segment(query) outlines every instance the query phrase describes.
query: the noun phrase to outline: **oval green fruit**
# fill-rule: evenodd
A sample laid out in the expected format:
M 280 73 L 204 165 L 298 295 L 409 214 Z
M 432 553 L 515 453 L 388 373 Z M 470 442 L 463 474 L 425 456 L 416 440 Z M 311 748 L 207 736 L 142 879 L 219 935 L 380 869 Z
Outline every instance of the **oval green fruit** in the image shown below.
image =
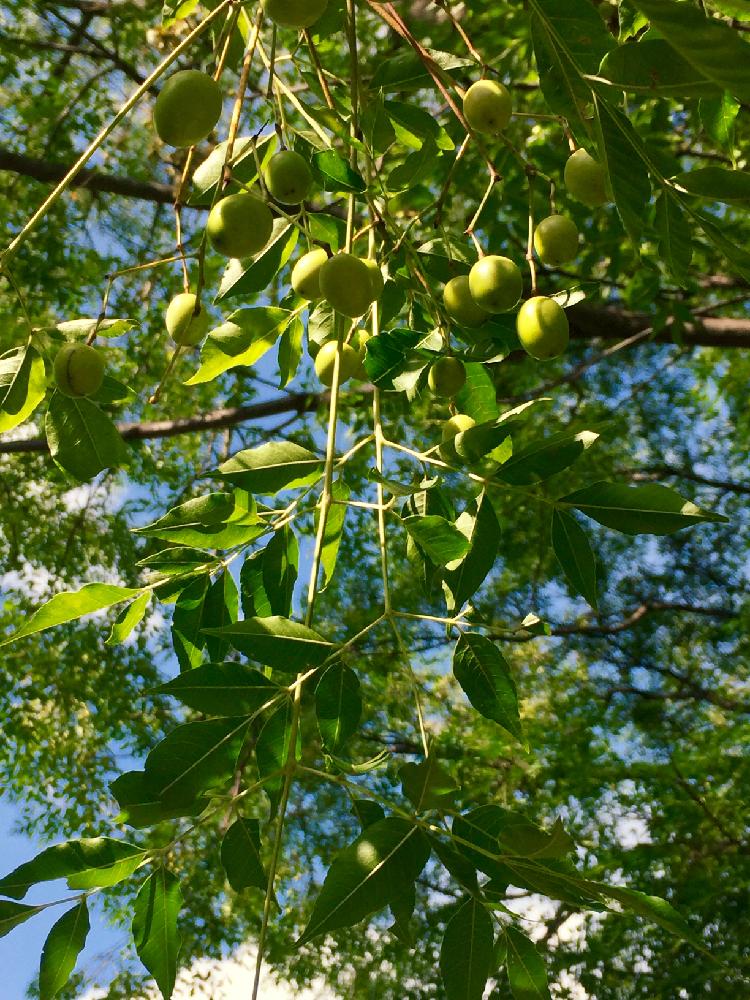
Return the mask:
M 367 344 L 372 336 L 367 330 L 361 329 L 357 329 L 354 333 L 350 342 L 352 347 L 356 350 L 359 356 L 359 365 L 353 377 L 365 381 L 369 380 L 369 374 L 364 366 L 367 350 Z
M 327 8 L 328 0 L 264 0 L 264 10 L 268 17 L 278 25 L 286 27 L 299 28 L 310 27 L 320 18 Z
M 540 260 L 545 264 L 552 267 L 557 267 L 570 262 L 578 255 L 579 235 L 578 230 L 572 220 L 565 216 L 556 214 L 543 219 L 536 228 L 534 235 L 534 247 Z
M 54 359 L 54 375 L 57 388 L 65 395 L 72 397 L 87 397 L 93 395 L 100 389 L 103 382 L 105 366 L 101 354 L 93 347 L 80 343 L 71 343 L 61 347 Z
M 320 247 L 304 255 L 296 262 L 291 275 L 291 283 L 295 292 L 303 298 L 312 301 L 322 298 L 322 292 L 320 286 L 320 270 L 329 258 L 327 252 Z
M 466 371 L 462 362 L 458 359 L 451 357 L 445 357 L 437 360 L 430 369 L 428 380 L 429 387 L 435 395 L 442 397 L 453 397 L 462 389 L 466 381 Z
M 456 414 L 444 423 L 442 429 L 442 440 L 438 450 L 442 460 L 449 464 L 460 464 L 461 460 L 456 452 L 454 443 L 455 437 L 459 434 L 477 425 L 474 419 L 465 414 Z
M 553 299 L 543 296 L 538 296 L 525 301 L 519 312 L 517 318 L 517 329 L 520 342 L 529 355 L 538 360 L 546 360 L 557 357 L 565 351 L 569 341 L 569 323 L 564 309 Z
M 211 132 L 221 116 L 223 100 L 220 87 L 210 76 L 197 70 L 183 70 L 172 75 L 166 80 L 156 100 L 153 117 L 155 130 L 162 141 L 176 147 L 189 147 L 205 139 Z
M 600 207 L 610 201 L 607 189 L 607 176 L 604 167 L 588 153 L 585 149 L 581 148 L 572 154 L 567 161 L 564 170 L 564 180 L 568 193 L 575 199 L 590 208 Z
M 503 131 L 510 123 L 512 112 L 512 99 L 509 90 L 501 83 L 491 80 L 481 80 L 474 83 L 466 92 L 463 102 L 463 111 L 466 121 L 474 131 L 496 135 Z
M 370 268 L 360 259 L 350 254 L 340 253 L 327 261 L 320 269 L 320 288 L 323 296 L 336 311 L 349 318 L 356 318 L 366 313 L 372 302 L 372 278 Z
M 483 325 L 489 318 L 489 314 L 476 303 L 471 295 L 468 276 L 464 275 L 450 279 L 446 284 L 443 295 L 445 307 L 449 315 L 460 327 L 473 328 Z
M 364 258 L 363 262 L 369 270 L 370 274 L 371 288 L 371 301 L 374 302 L 380 298 L 384 289 L 384 279 L 379 265 L 374 259 L 368 258 Z
M 333 384 L 334 376 L 334 366 L 337 350 L 337 341 L 330 341 L 322 345 L 315 359 L 315 371 L 322 384 L 330 388 Z M 361 362 L 360 354 L 355 348 L 347 344 L 343 344 L 341 350 L 340 373 L 339 384 L 342 384 L 357 373 Z
M 232 258 L 242 258 L 254 255 L 264 248 L 271 236 L 273 227 L 273 217 L 267 205 L 254 195 L 247 193 L 239 193 L 227 197 L 218 202 L 210 212 L 207 224 L 207 234 L 214 249 L 222 255 Z
M 209 317 L 205 310 L 199 305 L 196 314 L 197 297 L 192 293 L 181 293 L 173 298 L 168 307 L 165 318 L 166 328 L 173 341 L 180 346 L 196 346 L 203 338 L 207 332 L 209 324 Z
M 290 150 L 283 150 L 271 158 L 267 166 L 264 177 L 267 188 L 274 199 L 284 205 L 298 205 L 305 201 L 313 185 L 313 176 L 309 164 L 300 154 Z
M 523 292 L 523 280 L 520 270 L 514 262 L 506 257 L 491 255 L 481 259 L 472 267 L 469 277 L 469 287 L 471 295 L 479 307 L 490 313 L 501 313 L 513 309 L 519 301 Z

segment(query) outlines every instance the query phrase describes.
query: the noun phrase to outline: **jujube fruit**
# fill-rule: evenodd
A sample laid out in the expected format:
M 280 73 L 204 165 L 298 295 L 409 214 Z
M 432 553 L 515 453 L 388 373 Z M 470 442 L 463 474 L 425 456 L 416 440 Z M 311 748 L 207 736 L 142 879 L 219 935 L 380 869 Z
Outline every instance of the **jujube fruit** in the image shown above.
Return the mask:
M 176 147 L 189 147 L 205 139 L 213 129 L 221 116 L 223 100 L 220 87 L 210 76 L 197 70 L 183 70 L 175 73 L 166 80 L 155 102 L 153 119 L 156 132 L 162 141 Z
M 264 9 L 267 16 L 277 24 L 284 27 L 303 28 L 309 27 L 319 19 L 326 9 L 329 0 L 264 0 Z
M 57 388 L 65 395 L 72 397 L 87 397 L 93 395 L 100 389 L 103 382 L 105 366 L 101 355 L 94 347 L 81 343 L 72 343 L 62 346 L 54 358 L 54 375 Z
M 509 311 L 516 306 L 523 292 L 523 280 L 520 270 L 514 262 L 506 257 L 491 255 L 481 259 L 472 267 L 469 277 L 469 288 L 472 297 L 481 308 L 490 313 L 499 313 Z
M 369 380 L 369 375 L 364 365 L 366 354 L 366 347 L 368 342 L 372 336 L 367 330 L 361 329 L 355 331 L 350 342 L 351 346 L 356 350 L 359 356 L 359 365 L 353 377 L 362 380 Z
M 474 419 L 465 414 L 456 414 L 444 423 L 442 429 L 442 440 L 439 451 L 441 457 L 447 464 L 457 464 L 461 461 L 456 451 L 454 441 L 458 434 L 470 429 L 476 425 Z
M 543 219 L 536 228 L 534 235 L 534 247 L 540 260 L 548 266 L 555 267 L 565 264 L 575 259 L 578 253 L 579 237 L 578 230 L 572 220 L 565 216 L 556 214 Z
M 365 314 L 372 302 L 372 278 L 370 268 L 360 259 L 348 253 L 340 253 L 326 261 L 319 271 L 320 288 L 323 296 L 336 311 L 349 318 L 355 318 Z
M 428 380 L 429 387 L 435 395 L 442 397 L 453 397 L 462 389 L 466 381 L 466 372 L 463 363 L 458 359 L 451 357 L 437 359 L 430 369 Z
M 503 131 L 509 124 L 512 114 L 512 100 L 510 92 L 503 84 L 492 80 L 481 80 L 474 83 L 466 92 L 463 102 L 463 113 L 468 124 L 474 131 L 496 135 Z
M 593 208 L 599 207 L 607 203 L 609 199 L 607 188 L 607 176 L 604 167 L 588 153 L 585 149 L 581 148 L 572 154 L 567 161 L 564 170 L 564 180 L 568 192 L 572 197 L 588 207 Z
M 322 384 L 330 388 L 333 384 L 334 376 L 334 365 L 338 346 L 336 341 L 329 341 L 320 348 L 314 362 L 317 375 Z M 339 384 L 342 384 L 357 373 L 361 362 L 360 353 L 353 347 L 345 343 L 341 348 L 341 354 L 339 380 Z
M 322 292 L 320 286 L 320 270 L 329 258 L 327 252 L 320 247 L 305 254 L 296 262 L 291 274 L 291 283 L 295 292 L 302 297 L 310 301 L 314 301 L 322 298 Z
M 450 279 L 446 284 L 443 295 L 445 307 L 450 317 L 463 328 L 474 328 L 480 326 L 489 319 L 489 314 L 476 303 L 471 295 L 468 276 L 462 275 Z
M 208 237 L 215 250 L 225 256 L 232 258 L 241 258 L 251 256 L 263 249 L 271 237 L 273 226 L 273 217 L 267 205 L 253 194 L 239 193 L 227 197 L 218 202 L 210 212 L 207 224 Z
M 300 154 L 290 150 L 283 150 L 272 157 L 268 164 L 264 175 L 267 188 L 274 199 L 284 205 L 298 205 L 306 199 L 313 185 L 313 176 L 309 164 Z
M 538 360 L 545 360 L 557 357 L 565 351 L 569 341 L 569 323 L 564 309 L 553 299 L 543 296 L 538 296 L 525 301 L 519 312 L 517 318 L 517 330 L 520 342 L 529 355 Z
M 175 343 L 182 346 L 196 346 L 203 338 L 208 330 L 209 322 L 209 317 L 205 310 L 199 306 L 196 313 L 197 296 L 192 293 L 181 293 L 172 299 L 167 309 L 165 320 L 167 331 Z

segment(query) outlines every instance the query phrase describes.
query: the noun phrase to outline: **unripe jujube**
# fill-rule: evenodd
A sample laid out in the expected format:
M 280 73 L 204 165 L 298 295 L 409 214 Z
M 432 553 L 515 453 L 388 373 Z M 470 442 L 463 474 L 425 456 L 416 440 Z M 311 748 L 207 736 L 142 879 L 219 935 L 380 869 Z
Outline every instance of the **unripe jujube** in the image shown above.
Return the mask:
M 463 328 L 474 328 L 480 326 L 489 319 L 489 314 L 476 303 L 471 295 L 468 276 L 462 275 L 450 279 L 446 284 L 443 295 L 445 307 L 450 317 Z
M 153 117 L 155 130 L 162 141 L 176 147 L 188 147 L 200 142 L 209 135 L 220 118 L 222 109 L 222 92 L 213 78 L 197 70 L 182 70 L 170 76 L 164 84 L 156 100 Z
M 585 149 L 581 148 L 572 154 L 567 161 L 564 170 L 564 180 L 568 193 L 575 199 L 590 208 L 600 207 L 609 201 L 609 195 L 607 189 L 607 176 L 604 167 L 588 153 Z
M 457 435 L 475 426 L 475 420 L 466 414 L 456 414 L 444 423 L 442 430 L 442 440 L 439 451 L 441 457 L 447 464 L 459 464 L 461 460 L 456 451 L 454 441 Z
M 329 341 L 320 347 L 314 363 L 317 376 L 324 385 L 330 388 L 333 384 L 334 376 L 334 366 L 337 350 L 337 341 Z M 344 344 L 341 349 L 339 384 L 342 384 L 357 373 L 362 360 L 359 353 L 352 345 Z
M 95 394 L 101 387 L 104 377 L 104 360 L 96 349 L 83 343 L 69 343 L 60 348 L 54 360 L 54 375 L 57 388 L 65 395 L 73 397 L 87 397 Z
M 349 318 L 355 318 L 364 314 L 372 303 L 373 281 L 370 269 L 361 259 L 346 253 L 340 253 L 325 262 L 319 271 L 320 288 L 323 296 L 336 311 Z
M 204 309 L 199 306 L 196 313 L 197 296 L 192 293 L 181 293 L 173 298 L 168 307 L 165 318 L 165 323 L 168 333 L 176 344 L 183 346 L 196 346 L 203 338 L 208 330 L 209 322 L 209 317 Z
M 265 12 L 270 19 L 280 26 L 298 28 L 310 27 L 320 18 L 326 9 L 329 0 L 264 0 L 263 4 Z
M 565 351 L 569 341 L 569 323 L 564 310 L 554 299 L 543 296 L 537 296 L 525 301 L 517 316 L 517 329 L 520 342 L 529 355 L 538 360 L 545 360 L 557 357 Z
M 305 254 L 296 263 L 291 274 L 291 283 L 295 292 L 302 297 L 310 301 L 314 301 L 323 297 L 320 285 L 320 270 L 329 258 L 327 252 L 320 247 Z
M 227 197 L 218 202 L 210 212 L 207 224 L 208 237 L 215 250 L 225 256 L 232 258 L 240 258 L 252 256 L 264 248 L 271 236 L 273 227 L 273 217 L 267 205 L 254 195 L 247 193 L 238 193 Z
M 313 176 L 309 164 L 300 154 L 290 150 L 283 150 L 271 158 L 265 172 L 265 183 L 270 193 L 275 200 L 285 205 L 298 205 L 306 199 L 313 185 Z
M 428 380 L 429 387 L 434 394 L 441 397 L 453 397 L 462 389 L 466 381 L 466 372 L 463 363 L 458 359 L 451 357 L 445 357 L 437 360 L 430 369 Z
M 469 125 L 474 131 L 496 135 L 503 131 L 510 123 L 512 112 L 512 99 L 509 91 L 503 84 L 492 80 L 479 80 L 466 91 L 463 102 L 463 113 Z
M 371 288 L 371 301 L 374 302 L 380 298 L 384 289 L 384 279 L 379 264 L 373 259 L 364 257 L 363 262 L 369 270 L 370 274 Z
M 490 313 L 499 313 L 509 311 L 516 306 L 523 292 L 523 280 L 520 270 L 514 262 L 506 257 L 491 255 L 481 259 L 472 267 L 469 277 L 469 288 L 472 297 L 481 308 Z
M 555 214 L 543 219 L 538 225 L 534 233 L 534 247 L 540 260 L 545 264 L 551 267 L 557 267 L 574 260 L 578 253 L 579 235 L 578 230 L 573 221 L 565 216 Z

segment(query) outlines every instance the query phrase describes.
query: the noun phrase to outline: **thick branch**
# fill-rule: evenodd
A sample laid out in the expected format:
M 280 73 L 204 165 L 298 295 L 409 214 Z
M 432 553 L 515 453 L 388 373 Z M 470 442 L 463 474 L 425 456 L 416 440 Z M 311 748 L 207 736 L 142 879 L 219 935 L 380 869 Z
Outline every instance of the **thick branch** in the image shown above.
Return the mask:
M 649 328 L 653 323 L 653 317 L 646 314 L 636 313 L 611 307 L 594 307 L 580 303 L 567 311 L 571 322 L 571 336 L 575 339 L 595 339 L 618 342 L 622 341 Z M 706 317 L 684 326 L 680 333 L 679 342 L 687 347 L 706 346 L 721 348 L 736 347 L 750 347 L 750 320 L 724 317 Z M 652 340 L 661 343 L 673 343 L 674 326 L 668 323 Z
M 746 495 L 750 495 L 750 484 L 741 483 L 734 481 L 717 479 L 700 475 L 690 470 L 666 465 L 656 465 L 637 469 L 625 469 L 619 470 L 621 474 L 626 476 L 635 482 L 641 482 L 658 481 L 666 477 L 673 477 L 690 481 L 725 491 Z

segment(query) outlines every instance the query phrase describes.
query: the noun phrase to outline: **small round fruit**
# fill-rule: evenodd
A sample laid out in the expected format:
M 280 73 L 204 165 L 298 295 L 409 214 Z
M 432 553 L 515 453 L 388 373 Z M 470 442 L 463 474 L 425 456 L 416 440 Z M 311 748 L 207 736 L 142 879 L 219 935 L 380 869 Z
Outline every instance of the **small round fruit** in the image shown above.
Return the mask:
M 298 205 L 306 199 L 313 185 L 313 176 L 309 164 L 300 154 L 290 150 L 283 150 L 272 157 L 268 164 L 264 175 L 267 188 L 274 199 L 284 205 Z
M 569 341 L 569 324 L 564 309 L 554 300 L 548 297 L 538 296 L 525 301 L 517 315 L 517 329 L 520 342 L 529 355 L 538 360 L 545 360 L 557 357 L 565 351 Z
M 556 214 L 543 219 L 536 228 L 534 235 L 534 247 L 541 262 L 552 267 L 557 267 L 574 260 L 578 253 L 579 235 L 577 227 L 568 217 Z
M 225 256 L 232 258 L 242 258 L 254 255 L 264 248 L 270 238 L 273 227 L 273 217 L 267 205 L 254 195 L 247 193 L 238 193 L 227 197 L 218 202 L 210 212 L 207 224 L 207 231 L 210 242 L 216 251 Z
M 264 0 L 264 10 L 268 17 L 278 25 L 286 27 L 299 28 L 310 27 L 320 18 L 326 9 L 329 0 Z
M 475 421 L 469 416 L 465 414 L 456 414 L 444 423 L 442 430 L 442 442 L 439 448 L 439 452 L 442 460 L 449 464 L 459 464 L 461 461 L 455 449 L 454 440 L 457 435 L 475 426 Z
M 54 358 L 54 375 L 57 388 L 65 395 L 73 397 L 87 397 L 96 393 L 103 383 L 105 366 L 103 358 L 96 349 L 88 345 L 79 343 L 71 343 L 63 346 Z
M 209 317 L 205 310 L 199 306 L 196 314 L 197 297 L 191 293 L 181 293 L 172 299 L 166 313 L 165 322 L 168 333 L 176 344 L 183 346 L 196 346 L 203 338 L 208 330 L 209 322 Z
M 451 357 L 445 357 L 437 360 L 430 369 L 428 380 L 429 387 L 434 394 L 441 397 L 453 397 L 462 389 L 466 381 L 466 372 L 463 363 L 458 359 Z
M 337 341 L 330 341 L 322 345 L 315 359 L 315 371 L 322 384 L 330 388 L 333 384 L 334 374 L 334 366 L 337 350 Z M 357 373 L 362 360 L 357 350 L 349 344 L 343 344 L 341 350 L 341 354 L 339 384 L 342 384 Z
M 369 375 L 364 365 L 366 354 L 366 346 L 372 335 L 364 329 L 360 329 L 355 331 L 350 342 L 351 346 L 357 351 L 360 360 L 359 365 L 354 375 L 355 378 L 366 381 L 369 380 Z
M 222 112 L 222 93 L 218 84 L 208 75 L 197 70 L 182 70 L 170 76 L 164 84 L 156 100 L 153 117 L 155 130 L 162 141 L 176 147 L 189 147 L 205 139 L 217 124 Z
M 479 307 L 490 313 L 500 313 L 509 311 L 517 305 L 523 292 L 523 278 L 517 265 L 509 258 L 491 255 L 481 259 L 472 267 L 469 277 L 469 287 L 471 295 Z
M 322 292 L 320 286 L 320 270 L 329 258 L 327 252 L 320 247 L 305 254 L 296 263 L 291 274 L 291 283 L 295 292 L 303 298 L 312 301 L 322 298 Z
M 384 281 L 382 273 L 378 264 L 374 259 L 367 258 L 362 261 L 369 268 L 371 283 L 371 301 L 374 302 L 378 300 L 382 294 L 384 287 Z
M 503 131 L 510 123 L 512 111 L 512 99 L 509 90 L 501 83 L 491 80 L 479 80 L 466 91 L 463 102 L 463 111 L 466 121 L 474 131 L 496 135 Z
M 581 148 L 572 154 L 567 161 L 564 170 L 564 180 L 568 193 L 575 199 L 590 208 L 600 207 L 609 201 L 606 172 L 602 165 L 589 154 L 585 149 Z
M 445 307 L 450 317 L 463 328 L 473 328 L 483 325 L 489 318 L 489 314 L 476 303 L 471 295 L 468 276 L 462 275 L 449 280 L 445 287 L 443 295 Z
M 320 288 L 323 296 L 336 311 L 349 318 L 355 318 L 365 314 L 372 302 L 373 283 L 370 268 L 360 259 L 348 253 L 340 253 L 326 261 L 320 270 Z

